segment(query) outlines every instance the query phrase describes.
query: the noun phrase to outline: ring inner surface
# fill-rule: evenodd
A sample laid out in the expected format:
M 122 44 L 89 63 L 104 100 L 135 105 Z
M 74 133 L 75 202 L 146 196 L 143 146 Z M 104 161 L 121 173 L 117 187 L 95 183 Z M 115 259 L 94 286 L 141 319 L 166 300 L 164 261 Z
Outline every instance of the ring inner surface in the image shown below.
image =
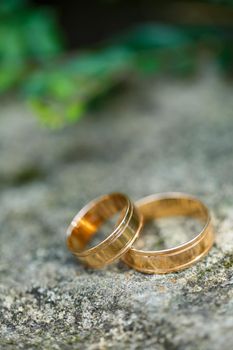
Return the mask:
M 85 211 L 83 215 L 81 213 L 77 215 L 74 219 L 72 223 L 72 228 L 67 240 L 70 249 L 76 253 L 80 253 L 84 251 L 87 245 L 89 249 L 89 245 L 94 235 L 98 232 L 100 228 L 104 223 L 112 218 L 118 213 L 120 214 L 121 221 L 127 213 L 128 205 L 128 200 L 123 195 L 117 194 L 112 195 L 103 197 L 98 201 L 90 205 L 90 207 Z M 114 231 L 115 227 L 114 226 L 109 235 Z
M 139 202 L 137 206 L 140 212 L 143 216 L 144 222 L 145 223 L 144 232 L 139 237 L 134 246 L 137 249 L 150 250 L 163 250 L 178 246 L 187 242 L 199 235 L 202 231 L 208 220 L 208 212 L 204 205 L 197 200 L 191 198 L 187 198 L 165 198 L 142 202 Z M 156 236 L 154 233 L 156 230 Z

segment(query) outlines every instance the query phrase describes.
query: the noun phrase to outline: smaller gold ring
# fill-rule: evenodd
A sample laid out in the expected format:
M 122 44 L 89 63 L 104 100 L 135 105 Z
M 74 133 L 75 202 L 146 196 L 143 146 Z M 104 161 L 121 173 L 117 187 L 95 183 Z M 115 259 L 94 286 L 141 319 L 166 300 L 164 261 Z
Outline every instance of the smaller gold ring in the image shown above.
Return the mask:
M 98 268 L 111 263 L 123 255 L 131 246 L 137 237 L 142 225 L 141 217 L 133 204 L 128 197 L 120 193 L 113 193 L 101 197 L 94 200 L 88 204 L 75 216 L 67 230 L 67 243 L 68 247 L 77 258 L 87 265 L 94 268 Z M 120 219 L 112 233 L 107 238 L 97 245 L 89 249 L 85 249 L 86 246 L 102 224 L 118 212 L 120 212 Z
M 143 217 L 143 222 L 158 218 L 173 216 L 185 216 L 197 218 L 203 222 L 203 227 L 200 233 L 191 240 L 174 248 L 157 251 L 148 251 L 138 250 L 133 247 L 126 252 L 122 259 L 126 264 L 141 272 L 148 273 L 157 273 L 159 274 L 177 271 L 188 267 L 196 262 L 208 252 L 213 244 L 214 238 L 213 229 L 209 212 L 206 206 L 201 201 L 194 197 L 180 193 L 164 193 L 164 194 L 148 196 L 136 202 L 136 206 Z

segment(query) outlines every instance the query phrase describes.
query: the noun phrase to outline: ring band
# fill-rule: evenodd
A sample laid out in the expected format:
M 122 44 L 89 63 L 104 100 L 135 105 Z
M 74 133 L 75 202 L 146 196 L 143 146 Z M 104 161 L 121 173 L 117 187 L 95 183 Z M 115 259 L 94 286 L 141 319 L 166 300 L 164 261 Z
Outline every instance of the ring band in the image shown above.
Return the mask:
M 213 243 L 214 239 L 213 229 L 209 212 L 205 205 L 199 200 L 194 197 L 185 194 L 177 193 L 167 193 L 163 194 L 149 196 L 136 202 L 136 206 L 143 217 L 144 222 L 158 218 L 174 216 L 184 216 L 193 217 L 200 220 L 204 225 L 202 230 L 196 237 L 189 241 L 174 248 L 157 251 L 148 251 L 138 250 L 133 247 L 126 252 L 122 259 L 126 264 L 141 272 L 148 273 L 157 273 L 159 274 L 177 271 L 185 268 L 195 263 L 209 251 Z
M 72 253 L 88 266 L 95 268 L 99 268 L 114 261 L 123 255 L 131 246 L 137 237 L 142 225 L 142 220 L 137 210 L 128 197 L 120 193 L 113 193 L 101 197 L 94 200 L 85 206 L 74 218 L 67 230 L 67 244 Z M 118 212 L 120 212 L 120 219 L 112 233 L 99 244 L 89 249 L 84 249 L 99 228 L 103 223 Z

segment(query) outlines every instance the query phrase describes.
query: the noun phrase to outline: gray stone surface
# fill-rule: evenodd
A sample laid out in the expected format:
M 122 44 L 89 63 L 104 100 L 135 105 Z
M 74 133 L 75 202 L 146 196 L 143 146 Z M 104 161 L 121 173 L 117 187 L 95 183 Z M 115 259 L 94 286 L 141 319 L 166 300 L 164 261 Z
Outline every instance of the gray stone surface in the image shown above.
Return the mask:
M 233 344 L 233 86 L 219 78 L 214 72 L 188 81 L 160 80 L 137 84 L 133 90 L 109 103 L 103 111 L 87 116 L 75 125 L 58 131 L 52 131 L 40 126 L 30 110 L 22 102 L 11 99 L 1 99 L 0 123 L 0 349 L 21 349 L 143 349 L 232 350 Z M 208 256 L 193 267 L 181 272 L 167 275 L 145 275 L 129 269 L 120 262 L 99 271 L 84 268 L 67 250 L 65 244 L 65 230 L 74 214 L 88 201 L 99 195 L 116 190 L 128 193 L 134 200 L 151 193 L 174 190 L 195 194 L 204 200 L 212 210 L 216 229 L 216 243 Z M 167 224 L 174 242 L 181 239 L 180 225 Z

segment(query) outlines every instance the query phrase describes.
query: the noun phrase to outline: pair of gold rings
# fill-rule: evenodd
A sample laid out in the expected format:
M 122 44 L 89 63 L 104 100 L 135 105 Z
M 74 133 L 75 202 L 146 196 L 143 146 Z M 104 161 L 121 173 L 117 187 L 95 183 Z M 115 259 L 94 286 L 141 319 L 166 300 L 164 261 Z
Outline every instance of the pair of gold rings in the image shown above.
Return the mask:
M 178 193 L 167 193 L 148 196 L 138 201 L 134 205 L 126 195 L 119 193 L 113 193 L 101 197 L 94 200 L 85 206 L 73 219 L 67 231 L 67 243 L 68 247 L 75 256 L 85 264 L 93 268 L 100 268 L 113 262 L 120 258 L 129 266 L 139 271 L 146 273 L 167 273 L 177 271 L 188 267 L 196 262 L 206 254 L 210 249 L 213 243 L 214 239 L 213 227 L 208 209 L 201 201 L 194 197 L 189 195 Z M 133 245 L 135 241 L 141 233 L 144 223 L 150 220 L 172 216 L 185 216 L 197 219 L 203 224 L 202 229 L 192 240 L 173 248 L 155 251 L 146 251 L 136 249 Z M 100 243 L 92 248 L 86 249 L 86 247 L 103 223 L 119 212 L 120 218 L 112 233 L 104 240 Z

